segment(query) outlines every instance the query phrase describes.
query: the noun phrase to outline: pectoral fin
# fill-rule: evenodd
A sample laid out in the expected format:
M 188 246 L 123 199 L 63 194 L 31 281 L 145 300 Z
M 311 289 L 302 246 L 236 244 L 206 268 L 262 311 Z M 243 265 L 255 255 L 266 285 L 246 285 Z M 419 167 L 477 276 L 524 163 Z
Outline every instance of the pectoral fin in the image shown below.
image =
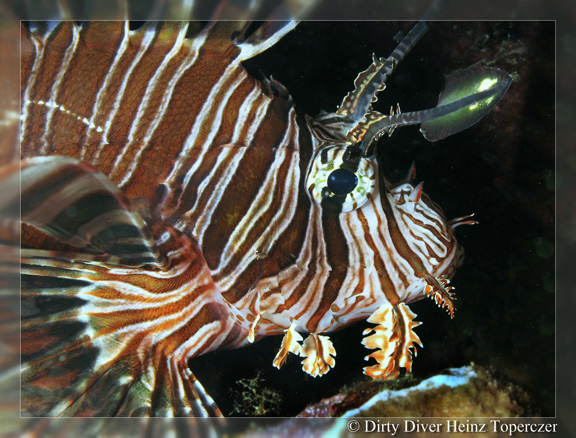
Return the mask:
M 22 416 L 205 416 L 222 415 L 215 404 L 188 368 L 188 360 L 196 352 L 219 342 L 218 336 L 227 337 L 222 300 L 198 249 L 188 236 L 170 229 L 171 236 L 160 247 L 170 253 L 169 269 L 163 271 L 133 267 L 120 267 L 99 263 L 67 260 L 64 254 L 33 250 L 22 250 L 21 386 Z M 216 338 L 206 337 L 206 332 L 213 332 Z
M 405 303 L 400 303 L 393 307 L 388 304 L 381 306 L 369 317 L 368 322 L 379 325 L 364 331 L 365 337 L 362 342 L 367 348 L 377 350 L 366 356 L 364 360 L 374 359 L 379 363 L 364 368 L 364 373 L 375 379 L 396 379 L 400 373 L 400 368 L 405 368 L 407 374 L 411 372 L 413 358 L 416 354 L 415 344 L 422 346 L 420 339 L 413 329 L 422 323 L 413 320 L 416 316 Z
M 147 264 L 162 266 L 163 259 L 157 249 L 149 228 L 140 214 L 132 208 L 128 200 L 119 189 L 107 176 L 88 164 L 70 157 L 58 156 L 36 157 L 23 160 L 20 173 L 13 168 L 8 174 L 2 175 L 2 185 L 10 186 L 16 180 L 21 178 L 21 221 L 82 252 L 98 255 L 97 260 L 104 260 L 108 263 L 135 266 Z M 20 200 L 17 191 L 13 196 L 0 202 L 0 211 L 5 217 L 9 217 L 19 210 L 15 207 Z

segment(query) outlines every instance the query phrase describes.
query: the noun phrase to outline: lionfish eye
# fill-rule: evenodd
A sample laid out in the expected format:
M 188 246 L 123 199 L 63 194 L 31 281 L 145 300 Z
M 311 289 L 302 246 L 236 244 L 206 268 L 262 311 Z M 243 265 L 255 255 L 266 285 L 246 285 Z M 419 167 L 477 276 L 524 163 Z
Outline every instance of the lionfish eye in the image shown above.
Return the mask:
M 328 178 L 327 185 L 331 192 L 337 195 L 346 195 L 352 192 L 358 184 L 358 177 L 351 171 L 347 169 L 343 168 L 338 168 L 330 173 Z
M 346 160 L 347 149 L 343 147 L 331 147 L 320 150 L 316 155 L 312 163 L 306 180 L 308 190 L 313 201 L 325 208 L 336 210 L 340 212 L 349 212 L 362 206 L 371 196 L 375 186 L 375 168 L 371 159 L 358 157 L 353 160 Z

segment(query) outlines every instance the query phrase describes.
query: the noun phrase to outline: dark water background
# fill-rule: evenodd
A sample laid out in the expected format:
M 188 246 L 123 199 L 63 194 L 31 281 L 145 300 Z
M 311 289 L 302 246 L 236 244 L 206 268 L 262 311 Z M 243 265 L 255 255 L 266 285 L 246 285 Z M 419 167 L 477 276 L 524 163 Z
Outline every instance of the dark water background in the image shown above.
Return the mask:
M 422 324 L 416 330 L 424 344 L 414 363 L 414 377 L 423 378 L 449 367 L 475 363 L 486 365 L 527 389 L 534 397 L 538 411 L 545 416 L 555 416 L 555 95 L 555 22 L 431 22 L 429 31 L 392 75 L 374 108 L 386 113 L 399 102 L 403 112 L 433 107 L 443 84 L 443 75 L 478 62 L 504 69 L 513 75 L 514 81 L 501 103 L 474 127 L 433 144 L 426 141 L 415 126 L 396 130 L 392 137 L 381 140 L 379 157 L 384 175 L 393 182 L 404 178 L 412 161 L 416 164 L 418 181 L 425 181 L 424 190 L 445 209 L 448 219 L 474 213 L 480 225 L 458 227 L 456 235 L 466 251 L 465 261 L 453 280 L 457 297 L 457 311 L 453 321 L 429 299 L 410 304 Z M 271 50 L 249 62 L 248 68 L 269 74 L 286 86 L 299 109 L 313 116 L 323 109 L 332 112 L 352 86 L 357 73 L 369 66 L 372 52 L 385 57 L 394 49 L 397 31 L 408 32 L 411 22 L 304 22 Z M 325 376 L 314 379 L 301 371 L 300 359 L 292 355 L 280 371 L 271 366 L 282 339 L 277 336 L 240 350 L 214 353 L 191 361 L 192 369 L 225 414 L 231 414 L 239 380 L 253 378 L 260 372 L 265 386 L 282 398 L 276 415 L 294 416 L 308 404 L 338 393 L 343 386 L 367 379 L 361 369 L 369 364 L 362 359 L 370 352 L 361 345 L 362 332 L 369 324 L 359 323 L 330 336 L 337 351 L 336 367 Z

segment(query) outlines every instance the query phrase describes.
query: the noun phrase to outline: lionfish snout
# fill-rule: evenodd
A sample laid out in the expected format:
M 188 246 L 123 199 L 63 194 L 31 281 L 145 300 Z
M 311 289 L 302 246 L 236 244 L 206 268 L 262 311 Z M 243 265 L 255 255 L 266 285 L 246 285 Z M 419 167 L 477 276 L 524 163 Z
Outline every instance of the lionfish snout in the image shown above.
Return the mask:
M 451 278 L 456 268 L 462 263 L 463 255 L 463 250 L 458 243 L 454 231 L 455 225 L 468 217 L 459 218 L 454 221 L 447 221 L 442 207 L 431 199 L 429 195 L 423 191 L 424 182 L 414 183 L 415 172 L 413 164 L 405 181 L 391 186 L 387 189 L 387 198 L 397 223 L 398 228 L 415 258 L 422 266 L 423 273 L 436 277 Z

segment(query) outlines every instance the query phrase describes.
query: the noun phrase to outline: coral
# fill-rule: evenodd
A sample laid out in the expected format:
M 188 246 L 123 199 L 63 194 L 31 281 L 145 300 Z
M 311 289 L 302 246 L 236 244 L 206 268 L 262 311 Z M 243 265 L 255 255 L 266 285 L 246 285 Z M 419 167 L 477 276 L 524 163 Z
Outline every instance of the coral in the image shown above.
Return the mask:
M 231 390 L 231 395 L 233 399 L 233 410 L 230 415 L 255 417 L 264 416 L 276 415 L 279 411 L 282 399 L 278 392 L 270 388 L 264 386 L 264 379 L 261 375 L 260 371 L 252 378 L 245 378 L 241 379 L 236 382 L 236 388 Z
M 380 385 L 376 382 L 363 382 L 350 388 L 346 392 L 321 401 L 306 408 L 299 416 L 393 417 L 513 417 L 537 415 L 531 397 L 524 389 L 500 376 L 494 370 L 472 365 L 459 368 L 453 368 L 422 381 L 414 379 L 401 379 L 394 389 L 388 385 Z

